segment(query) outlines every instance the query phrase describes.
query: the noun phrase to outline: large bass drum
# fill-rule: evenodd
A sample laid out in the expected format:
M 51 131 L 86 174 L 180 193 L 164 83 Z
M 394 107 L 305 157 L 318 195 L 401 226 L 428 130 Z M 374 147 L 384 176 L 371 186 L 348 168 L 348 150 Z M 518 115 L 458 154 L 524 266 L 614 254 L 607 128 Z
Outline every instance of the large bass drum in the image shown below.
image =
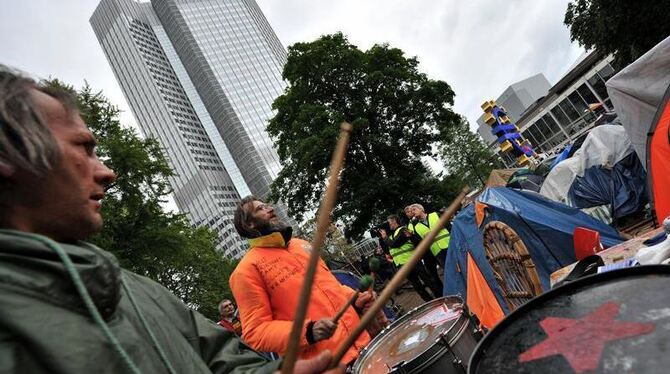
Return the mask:
M 481 333 L 473 319 L 464 306 L 462 299 L 456 296 L 447 296 L 433 300 L 414 309 L 397 320 L 375 337 L 363 351 L 353 367 L 353 373 L 368 374 L 397 373 L 410 374 L 417 373 L 436 374 L 465 373 L 468 360 L 476 345 Z
M 656 265 L 629 268 L 586 277 L 560 287 L 539 296 L 515 310 L 491 330 L 478 346 L 470 361 L 469 374 L 496 373 L 669 373 L 670 367 L 670 266 Z

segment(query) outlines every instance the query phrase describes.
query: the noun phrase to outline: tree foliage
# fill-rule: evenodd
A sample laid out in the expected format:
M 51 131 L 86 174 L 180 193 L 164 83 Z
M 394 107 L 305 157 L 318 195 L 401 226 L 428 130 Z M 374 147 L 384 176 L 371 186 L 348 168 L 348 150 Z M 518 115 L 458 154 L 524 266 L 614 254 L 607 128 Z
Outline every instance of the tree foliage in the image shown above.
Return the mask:
M 382 219 L 389 211 L 414 201 L 443 206 L 453 195 L 452 186 L 431 173 L 422 161 L 423 156 L 434 156 L 434 143 L 441 139 L 439 134 L 458 122 L 458 116 L 452 110 L 454 92 L 446 82 L 431 79 L 419 72 L 417 58 L 407 58 L 401 50 L 384 45 L 375 45 L 365 52 L 350 43 L 341 33 L 323 36 L 311 43 L 297 43 L 290 47 L 283 75 L 289 86 L 273 104 L 276 114 L 270 121 L 267 130 L 273 136 L 283 168 L 272 186 L 272 197 L 287 203 L 290 214 L 301 220 L 303 212 L 316 209 L 324 191 L 330 158 L 343 120 L 354 125 L 346 163 L 341 175 L 339 201 L 333 214 L 347 225 L 348 236 L 359 236 L 371 222 Z
M 354 247 L 346 238 L 342 232 L 335 223 L 331 223 L 328 228 L 327 232 L 325 234 L 324 243 L 321 254 L 324 259 L 328 259 L 334 257 L 340 257 L 343 253 L 346 254 L 354 253 Z M 316 218 L 312 218 L 303 223 L 300 227 L 301 236 L 306 240 L 310 242 L 313 242 L 316 232 L 316 227 L 317 225 Z
M 670 0 L 640 0 L 636 1 L 622 0 L 573 0 L 568 5 L 565 16 L 564 23 L 569 26 L 572 40 L 589 49 L 593 48 L 605 54 L 615 54 L 615 65 L 620 69 L 636 59 L 662 40 L 670 35 Z
M 134 129 L 121 126 L 118 118 L 119 110 L 114 106 L 99 92 L 95 92 L 87 85 L 77 91 L 57 80 L 52 80 L 45 83 L 68 89 L 76 94 L 81 115 L 98 140 L 97 152 L 102 161 L 116 172 L 117 180 L 106 191 L 101 210 L 105 223 L 102 231 L 90 239 L 91 242 L 114 254 L 124 268 L 156 280 L 170 290 L 188 305 L 213 319 L 218 318 L 218 302 L 223 298 L 232 298 L 228 286 L 228 278 L 235 265 L 222 257 L 215 249 L 216 235 L 208 228 L 191 226 L 184 215 L 164 211 L 161 206 L 171 192 L 168 179 L 172 172 L 156 139 L 139 137 Z
M 449 174 L 458 176 L 463 183 L 473 188 L 482 187 L 493 169 L 504 167 L 499 157 L 492 152 L 481 139 L 478 134 L 471 132 L 468 121 L 463 117 L 458 125 L 451 128 L 447 131 L 444 144 L 439 148 L 447 170 Z

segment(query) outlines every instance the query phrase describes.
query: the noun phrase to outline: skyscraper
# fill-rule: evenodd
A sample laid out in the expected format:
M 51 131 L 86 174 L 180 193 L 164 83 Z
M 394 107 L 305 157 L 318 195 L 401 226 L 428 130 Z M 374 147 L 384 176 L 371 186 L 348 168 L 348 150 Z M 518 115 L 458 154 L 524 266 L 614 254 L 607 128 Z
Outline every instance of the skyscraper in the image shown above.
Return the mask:
M 239 257 L 246 248 L 234 230 L 232 216 L 240 195 L 267 196 L 270 184 L 280 170 L 278 157 L 265 130 L 268 119 L 272 116 L 271 103 L 285 88 L 280 72 L 286 60 L 285 51 L 254 0 L 154 0 L 147 2 L 132 0 L 102 0 L 92 16 L 90 22 L 141 129 L 147 135 L 157 138 L 165 148 L 167 157 L 176 174 L 171 180 L 177 205 L 196 224 L 209 226 L 219 233 L 218 248 L 233 257 Z

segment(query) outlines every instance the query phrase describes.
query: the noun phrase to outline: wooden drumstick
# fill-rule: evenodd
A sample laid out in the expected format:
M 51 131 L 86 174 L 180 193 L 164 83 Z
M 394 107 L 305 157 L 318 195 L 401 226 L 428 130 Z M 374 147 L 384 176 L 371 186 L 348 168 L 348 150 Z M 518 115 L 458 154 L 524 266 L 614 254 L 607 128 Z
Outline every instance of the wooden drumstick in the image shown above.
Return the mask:
M 330 175 L 324 197 L 319 210 L 317 221 L 317 226 L 312 244 L 312 248 L 293 322 L 285 356 L 281 372 L 283 374 L 291 374 L 294 368 L 308 304 L 311 294 L 311 290 L 321 250 L 330 222 L 330 215 L 336 200 L 339 175 L 343 166 L 350 134 L 352 131 L 352 125 L 346 122 L 341 124 L 340 131 L 340 136 L 331 160 L 330 169 Z
M 453 216 L 459 208 L 461 203 L 470 189 L 466 186 L 442 215 L 437 225 L 433 227 L 424 239 L 419 244 L 414 251 L 412 256 L 408 262 L 402 266 L 365 314 L 361 317 L 360 322 L 348 337 L 338 348 L 332 359 L 330 367 L 335 368 L 344 355 L 362 332 L 366 329 L 367 325 L 375 318 L 377 313 L 393 295 L 396 290 L 402 285 L 407 278 L 409 274 L 422 258 L 439 232 Z
M 333 319 L 334 324 L 335 322 L 336 324 L 346 311 L 356 300 L 361 292 L 368 290 L 371 286 L 373 281 L 371 276 L 365 274 L 359 281 L 359 287 L 348 301 L 341 308 L 337 313 Z

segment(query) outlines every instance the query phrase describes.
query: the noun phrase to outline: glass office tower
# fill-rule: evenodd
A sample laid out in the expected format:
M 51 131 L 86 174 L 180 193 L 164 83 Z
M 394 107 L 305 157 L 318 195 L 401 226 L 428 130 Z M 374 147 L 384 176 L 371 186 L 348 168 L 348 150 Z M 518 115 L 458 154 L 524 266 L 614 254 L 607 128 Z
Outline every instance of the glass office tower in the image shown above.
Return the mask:
M 281 78 L 281 70 L 286 60 L 286 53 L 254 0 L 156 0 L 149 2 L 130 0 L 102 0 L 92 16 L 90 22 L 142 131 L 159 140 L 176 175 L 170 179 L 178 207 L 196 224 L 209 226 L 219 233 L 218 248 L 231 257 L 241 257 L 247 246 L 234 231 L 232 216 L 239 197 L 251 193 L 264 198 L 269 191 L 269 185 L 280 170 L 278 157 L 264 128 L 272 115 L 271 102 L 283 92 L 285 85 Z

